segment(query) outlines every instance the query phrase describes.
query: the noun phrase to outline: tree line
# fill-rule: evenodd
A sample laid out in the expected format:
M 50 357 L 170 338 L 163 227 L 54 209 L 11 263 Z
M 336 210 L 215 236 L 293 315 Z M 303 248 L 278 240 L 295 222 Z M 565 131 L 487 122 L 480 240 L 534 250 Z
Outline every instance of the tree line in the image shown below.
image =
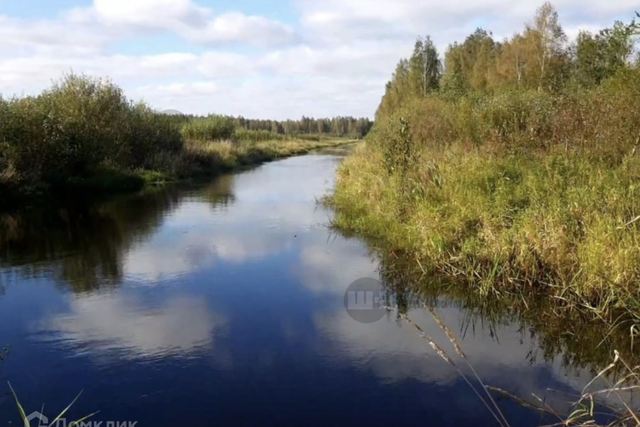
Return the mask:
M 455 99 L 472 94 L 493 94 L 500 92 L 517 90 L 521 91 L 534 90 L 548 92 L 555 92 L 571 88 L 592 88 L 612 77 L 621 70 L 636 67 L 639 60 L 634 38 L 640 31 L 635 19 L 628 23 L 618 22 L 596 33 L 581 31 L 575 40 L 569 41 L 559 19 L 558 13 L 552 4 L 547 2 L 538 9 L 532 21 L 526 24 L 523 31 L 501 41 L 494 40 L 492 32 L 479 28 L 462 42 L 455 42 L 449 45 L 442 57 L 429 36 L 417 40 L 411 57 L 400 61 L 386 89 L 385 95 L 376 116 L 388 116 L 400 107 L 405 99 L 415 96 L 425 97 L 436 92 L 441 96 Z
M 194 116 L 190 115 L 178 116 L 176 120 L 185 122 L 185 128 L 208 128 L 212 131 L 207 133 L 207 139 L 219 139 L 230 138 L 235 134 L 244 134 L 277 135 L 291 137 L 302 135 L 319 135 L 353 138 L 364 138 L 373 126 L 373 121 L 368 118 L 340 117 L 328 118 L 313 118 L 304 116 L 298 120 L 286 120 L 282 121 L 274 120 L 251 119 L 240 116 L 237 117 L 213 114 L 207 116 Z

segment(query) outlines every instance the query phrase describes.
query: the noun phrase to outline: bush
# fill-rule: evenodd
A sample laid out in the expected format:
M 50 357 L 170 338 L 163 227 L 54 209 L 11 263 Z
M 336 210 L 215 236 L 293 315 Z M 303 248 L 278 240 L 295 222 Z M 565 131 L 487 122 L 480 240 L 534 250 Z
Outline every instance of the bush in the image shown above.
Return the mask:
M 430 149 L 436 152 L 456 144 L 463 144 L 469 148 L 480 147 L 493 152 L 530 154 L 537 153 L 579 153 L 591 158 L 605 160 L 612 164 L 619 164 L 637 145 L 640 132 L 640 84 L 640 68 L 622 71 L 599 87 L 588 89 L 573 87 L 556 94 L 546 92 L 509 90 L 493 94 L 472 94 L 456 99 L 436 94 L 424 98 L 416 97 L 406 100 L 398 110 L 386 119 L 376 122 L 377 136 L 375 131 L 369 135 L 369 140 L 394 139 L 394 131 L 384 136 L 379 132 L 400 117 L 405 118 L 412 130 L 413 144 L 419 149 Z
M 209 141 L 226 140 L 232 138 L 236 129 L 236 125 L 233 119 L 225 116 L 212 115 L 205 118 L 194 118 L 184 125 L 182 129 L 182 133 L 185 138 L 204 141 Z
M 287 135 L 279 134 L 264 130 L 255 130 L 237 129 L 234 135 L 234 139 L 238 141 L 258 142 L 275 141 L 282 141 L 287 140 Z
M 126 171 L 153 167 L 149 160 L 157 153 L 164 152 L 176 153 L 182 149 L 183 141 L 178 126 L 166 116 L 156 113 L 144 104 L 135 104 L 129 101 L 118 87 L 106 80 L 70 75 L 39 96 L 0 101 L 0 183 L 17 189 L 38 186 L 63 185 L 73 178 L 87 177 L 107 169 Z

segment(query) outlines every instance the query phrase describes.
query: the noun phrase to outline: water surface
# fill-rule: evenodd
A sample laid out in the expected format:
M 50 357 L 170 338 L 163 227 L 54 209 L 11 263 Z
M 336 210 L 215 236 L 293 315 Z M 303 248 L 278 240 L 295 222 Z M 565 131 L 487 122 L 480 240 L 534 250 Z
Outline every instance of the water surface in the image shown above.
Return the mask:
M 11 381 L 28 412 L 44 407 L 49 416 L 65 407 L 81 389 L 86 390 L 70 414 L 76 418 L 99 409 L 98 421 L 138 421 L 139 427 L 235 425 L 239 426 L 420 425 L 476 426 L 497 424 L 456 370 L 442 360 L 414 330 L 392 313 L 374 324 L 361 324 L 348 317 L 342 302 L 347 285 L 364 276 L 389 281 L 385 260 L 361 240 L 338 235 L 327 227 L 332 214 L 315 202 L 332 187 L 335 171 L 342 157 L 338 154 L 315 154 L 270 163 L 251 170 L 221 177 L 208 185 L 159 189 L 98 203 L 77 203 L 0 215 L 0 345 L 11 344 L 11 351 L 0 375 L 0 422 L 21 423 L 5 382 Z M 491 319 L 467 300 L 436 294 L 429 302 L 455 334 L 484 382 L 523 397 L 546 396 L 548 387 L 566 391 L 579 391 L 590 379 L 591 365 L 576 362 L 576 351 L 538 331 L 519 316 L 501 314 Z M 419 299 L 405 305 L 410 317 L 452 354 L 454 349 Z M 498 401 L 513 426 L 540 425 L 540 416 L 507 399 Z

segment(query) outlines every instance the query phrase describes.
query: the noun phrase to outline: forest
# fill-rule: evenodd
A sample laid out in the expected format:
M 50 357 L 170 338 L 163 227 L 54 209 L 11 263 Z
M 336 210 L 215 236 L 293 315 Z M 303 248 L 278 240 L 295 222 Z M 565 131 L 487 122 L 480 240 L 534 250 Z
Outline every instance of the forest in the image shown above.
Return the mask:
M 569 41 L 560 23 L 558 14 L 552 3 L 546 3 L 538 9 L 533 21 L 527 24 L 522 32 L 502 41 L 495 41 L 489 31 L 479 28 L 462 42 L 453 42 L 446 50 L 443 60 L 429 36 L 417 40 L 411 57 L 400 61 L 392 78 L 386 87 L 386 91 L 376 115 L 377 119 L 386 119 L 405 104 L 416 97 L 425 98 L 437 94 L 439 99 L 456 100 L 502 93 L 522 93 L 534 91 L 541 93 L 560 95 L 574 94 L 578 91 L 592 89 L 623 71 L 637 69 L 639 57 L 635 45 L 635 37 L 640 30 L 634 19 L 629 23 L 615 22 L 612 27 L 604 29 L 595 34 L 581 30 L 576 40 Z
M 578 308 L 613 322 L 620 310 L 640 321 L 640 152 L 640 64 L 636 41 L 640 28 L 635 20 L 617 23 L 596 33 L 583 31 L 574 39 L 568 39 L 554 5 L 545 2 L 517 35 L 496 41 L 489 30 L 479 29 L 462 41 L 451 43 L 442 56 L 429 36 L 417 40 L 412 56 L 399 62 L 377 111 L 375 124 L 364 145 L 339 170 L 336 192 L 327 202 L 337 208 L 336 227 L 387 241 L 393 251 L 407 253 L 417 261 L 425 274 L 439 275 L 485 295 L 546 295 L 556 306 Z
M 288 120 L 284 121 L 270 120 L 249 119 L 242 117 L 224 116 L 220 115 L 198 116 L 180 115 L 171 118 L 182 124 L 183 133 L 187 138 L 207 140 L 230 139 L 235 138 L 241 140 L 259 141 L 296 139 L 313 140 L 319 141 L 323 137 L 336 137 L 360 139 L 367 135 L 373 125 L 372 121 L 367 118 L 340 117 L 315 119 L 303 116 L 300 120 Z

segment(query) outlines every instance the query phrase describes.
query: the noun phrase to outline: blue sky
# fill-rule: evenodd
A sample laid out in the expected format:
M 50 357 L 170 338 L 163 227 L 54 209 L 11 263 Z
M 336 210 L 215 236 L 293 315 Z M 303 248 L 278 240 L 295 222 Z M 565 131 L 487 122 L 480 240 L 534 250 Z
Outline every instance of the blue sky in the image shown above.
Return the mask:
M 498 40 L 510 36 L 531 19 L 541 1 L 477 0 L 281 0 L 274 1 L 222 0 L 0 0 L 0 92 L 4 96 L 38 93 L 66 73 L 73 72 L 109 78 L 124 88 L 131 99 L 146 101 L 157 109 L 177 109 L 185 112 L 203 114 L 212 112 L 260 118 L 298 118 L 302 116 L 373 116 L 388 79 L 400 57 L 408 56 L 417 35 L 431 35 L 442 52 L 450 42 L 461 40 L 479 26 L 491 31 Z M 597 1 L 592 0 L 557 0 L 555 4 L 566 32 L 572 38 L 582 29 L 595 30 L 611 25 L 615 19 L 630 21 L 639 5 L 636 0 Z

